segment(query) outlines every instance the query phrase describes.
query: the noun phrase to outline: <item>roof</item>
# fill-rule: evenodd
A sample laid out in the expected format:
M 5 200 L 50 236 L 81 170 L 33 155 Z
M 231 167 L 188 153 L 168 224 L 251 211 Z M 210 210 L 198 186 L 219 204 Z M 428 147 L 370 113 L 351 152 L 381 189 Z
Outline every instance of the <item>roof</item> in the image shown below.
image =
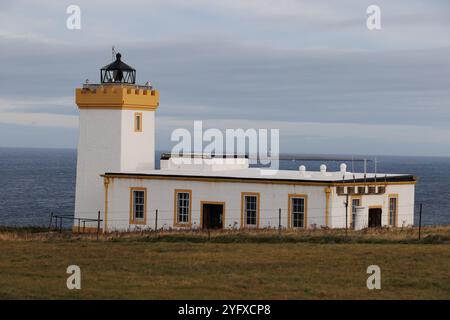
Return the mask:
M 175 178 L 182 178 L 187 179 L 191 178 L 194 180 L 202 179 L 238 181 L 246 180 L 254 182 L 262 181 L 269 182 L 285 182 L 289 183 L 302 182 L 307 182 L 323 184 L 333 184 L 343 182 L 343 177 L 345 182 L 354 182 L 361 183 L 366 182 L 370 183 L 377 182 L 381 183 L 386 182 L 394 183 L 399 182 L 409 182 L 413 183 L 417 180 L 415 176 L 406 174 L 378 174 L 368 173 L 364 179 L 364 173 L 356 173 L 346 172 L 344 177 L 342 172 L 331 172 L 307 171 L 303 173 L 297 170 L 266 170 L 259 168 L 247 168 L 249 169 L 227 170 L 222 170 L 218 171 L 210 170 L 171 170 L 167 169 L 161 170 L 147 170 L 140 172 L 108 172 L 103 175 L 107 177 L 110 176 L 126 178 Z
M 116 70 L 127 71 L 134 71 L 136 70 L 122 61 L 121 60 L 121 55 L 122 54 L 118 53 L 116 55 L 116 60 L 113 62 L 103 67 L 101 70 L 112 71 Z
M 194 159 L 192 158 L 209 159 L 217 158 L 226 159 L 247 159 L 250 157 L 246 154 L 218 154 L 196 153 L 184 153 L 180 155 L 174 155 L 170 153 L 162 153 L 160 157 L 160 160 L 168 160 L 172 158 L 189 158 Z

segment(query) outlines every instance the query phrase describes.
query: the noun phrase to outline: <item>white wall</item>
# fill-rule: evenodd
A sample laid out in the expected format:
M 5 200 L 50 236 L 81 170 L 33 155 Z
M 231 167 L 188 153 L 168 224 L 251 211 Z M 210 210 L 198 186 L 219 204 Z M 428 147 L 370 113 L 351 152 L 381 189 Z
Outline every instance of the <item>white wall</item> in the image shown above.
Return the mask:
M 155 147 L 155 111 L 144 111 L 124 110 L 120 112 L 122 116 L 121 155 L 121 171 L 127 171 L 129 172 L 154 169 L 155 157 L 154 149 Z M 134 116 L 136 112 L 142 113 L 142 132 L 134 132 Z
M 401 227 L 402 225 L 407 226 L 414 224 L 414 212 L 415 190 L 415 186 L 412 184 L 394 185 L 387 185 L 385 193 L 380 195 L 361 195 L 361 206 L 365 207 L 363 210 L 365 215 L 368 215 L 369 206 L 382 206 L 382 226 L 389 225 L 388 219 L 389 207 L 388 199 L 390 194 L 398 194 L 398 226 Z M 337 195 L 336 192 L 336 188 L 332 188 L 332 202 L 330 211 L 331 213 L 331 227 L 336 228 L 345 228 L 345 205 L 346 197 Z M 348 223 L 350 228 L 351 214 L 351 205 L 349 205 L 348 212 Z M 349 197 L 349 204 L 351 204 L 351 197 Z
M 278 227 L 278 210 L 282 208 L 282 226 L 287 227 L 288 194 L 308 194 L 308 226 L 315 224 L 319 227 L 325 224 L 325 195 L 323 186 L 317 187 L 270 184 L 261 184 L 217 182 L 184 181 L 174 180 L 124 179 L 110 179 L 108 191 L 108 230 L 122 229 L 129 229 L 130 206 L 130 187 L 147 187 L 147 225 L 137 228 L 155 228 L 155 210 L 158 209 L 158 226 L 168 228 L 173 226 L 174 208 L 174 189 L 192 189 L 192 225 L 200 228 L 200 201 L 206 201 L 225 202 L 225 224 L 226 228 L 240 227 L 241 211 L 241 192 L 260 192 L 260 227 Z
M 120 169 L 120 159 L 119 155 L 121 150 L 121 112 L 118 110 L 94 110 L 80 109 L 79 124 L 79 137 L 77 157 L 77 170 L 76 185 L 75 218 L 97 218 L 97 214 L 98 210 L 103 211 L 104 203 L 103 178 L 99 175 L 107 171 L 116 171 Z M 87 224 L 86 226 L 92 226 L 95 224 Z
M 134 132 L 134 115 L 135 111 L 131 110 L 97 109 L 80 109 L 78 155 L 77 153 L 77 167 L 75 213 L 75 218 L 92 218 L 97 219 L 97 213 L 100 209 L 103 219 L 104 203 L 104 193 L 103 178 L 99 177 L 106 172 L 113 172 L 128 171 L 133 172 L 144 169 L 154 169 L 154 145 L 155 141 L 154 130 L 154 111 L 140 111 L 143 115 L 142 132 Z M 90 223 L 85 225 L 94 227 L 95 223 Z
M 155 225 L 155 210 L 158 209 L 158 227 L 168 228 L 173 226 L 174 212 L 174 189 L 192 189 L 192 223 L 194 227 L 200 227 L 200 201 L 206 201 L 225 202 L 225 228 L 240 227 L 241 207 L 241 192 L 260 192 L 260 227 L 278 227 L 278 208 L 282 208 L 282 226 L 287 227 L 288 194 L 308 194 L 307 212 L 308 218 L 308 227 L 315 223 L 317 227 L 325 225 L 326 198 L 323 186 L 300 186 L 276 184 L 267 184 L 218 182 L 140 179 L 110 179 L 108 195 L 109 195 L 108 210 L 108 230 L 133 230 L 136 226 L 129 224 L 130 210 L 130 187 L 147 187 L 147 224 L 136 227 L 140 229 L 153 229 Z M 389 185 L 385 195 L 371 195 L 363 196 L 362 206 L 379 205 L 383 206 L 383 225 L 387 224 L 388 193 L 395 193 L 399 195 L 399 226 L 405 221 L 405 225 L 413 225 L 414 185 Z M 337 228 L 345 228 L 345 207 L 343 203 L 344 197 L 336 195 L 335 188 L 333 188 L 330 204 L 329 219 L 330 227 Z

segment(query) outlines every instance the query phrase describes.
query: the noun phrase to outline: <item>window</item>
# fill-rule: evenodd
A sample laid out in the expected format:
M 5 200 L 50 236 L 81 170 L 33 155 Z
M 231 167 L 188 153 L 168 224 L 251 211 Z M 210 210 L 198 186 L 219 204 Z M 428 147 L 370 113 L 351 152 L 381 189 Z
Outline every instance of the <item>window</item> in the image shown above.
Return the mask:
M 136 133 L 137 132 L 142 132 L 142 113 L 135 113 L 134 122 L 135 120 L 134 128 Z
M 256 226 L 257 214 L 257 197 L 255 196 L 245 196 L 245 207 L 246 225 Z
M 175 193 L 175 225 L 188 225 L 190 224 L 191 208 L 191 191 L 189 190 L 176 190 Z
M 288 222 L 289 226 L 296 228 L 305 228 L 307 225 L 307 195 L 289 195 L 288 216 L 289 221 Z
M 351 205 L 352 211 L 351 227 L 354 228 L 355 228 L 355 224 L 356 214 L 357 207 L 361 206 L 361 199 L 359 198 L 353 198 L 352 201 Z
M 302 228 L 306 225 L 304 223 L 305 221 L 305 199 L 303 198 L 292 198 L 292 223 L 293 227 L 298 228 Z
M 257 228 L 259 227 L 259 193 L 242 193 L 242 207 L 241 222 L 242 226 L 252 227 Z
M 394 226 L 398 225 L 397 224 L 398 206 L 398 199 L 397 195 L 390 195 L 389 198 L 389 225 Z
M 130 224 L 146 224 L 146 188 L 131 188 L 131 205 L 130 220 Z

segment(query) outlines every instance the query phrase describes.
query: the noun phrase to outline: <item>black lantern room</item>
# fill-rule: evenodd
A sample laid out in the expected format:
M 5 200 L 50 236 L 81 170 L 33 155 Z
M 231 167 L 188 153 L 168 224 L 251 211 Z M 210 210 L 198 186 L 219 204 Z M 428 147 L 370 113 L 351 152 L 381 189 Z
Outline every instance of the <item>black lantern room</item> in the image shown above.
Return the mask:
M 110 64 L 102 68 L 101 69 L 101 83 L 122 83 L 135 84 L 136 76 L 136 70 L 130 66 L 121 61 L 121 54 L 117 52 L 116 56 L 116 60 Z

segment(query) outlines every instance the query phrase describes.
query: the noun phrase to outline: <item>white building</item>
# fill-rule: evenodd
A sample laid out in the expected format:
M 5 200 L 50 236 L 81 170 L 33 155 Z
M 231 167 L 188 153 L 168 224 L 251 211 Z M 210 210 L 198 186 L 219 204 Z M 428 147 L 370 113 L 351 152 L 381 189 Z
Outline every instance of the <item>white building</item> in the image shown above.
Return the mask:
M 102 219 L 101 229 L 107 231 L 166 228 L 279 228 L 302 228 L 321 227 L 338 228 L 353 227 L 357 229 L 382 226 L 408 226 L 413 224 L 415 176 L 401 174 L 369 174 L 348 172 L 344 163 L 339 172 L 328 172 L 325 166 L 321 166 L 319 171 L 308 171 L 302 166 L 297 170 L 280 170 L 273 175 L 260 174 L 263 169 L 249 168 L 247 157 L 233 156 L 218 157 L 199 155 L 172 156 L 164 154 L 161 160 L 161 169 L 155 170 L 155 112 L 159 104 L 159 92 L 148 86 L 135 85 L 135 71 L 121 61 L 119 54 L 116 61 L 102 69 L 102 83 L 97 85 L 86 85 L 76 90 L 76 101 L 80 111 L 80 128 L 77 169 L 75 219 L 74 230 L 79 230 L 78 222 L 87 219 L 97 219 L 98 210 Z M 98 226 L 96 222 L 85 221 L 86 231 Z

